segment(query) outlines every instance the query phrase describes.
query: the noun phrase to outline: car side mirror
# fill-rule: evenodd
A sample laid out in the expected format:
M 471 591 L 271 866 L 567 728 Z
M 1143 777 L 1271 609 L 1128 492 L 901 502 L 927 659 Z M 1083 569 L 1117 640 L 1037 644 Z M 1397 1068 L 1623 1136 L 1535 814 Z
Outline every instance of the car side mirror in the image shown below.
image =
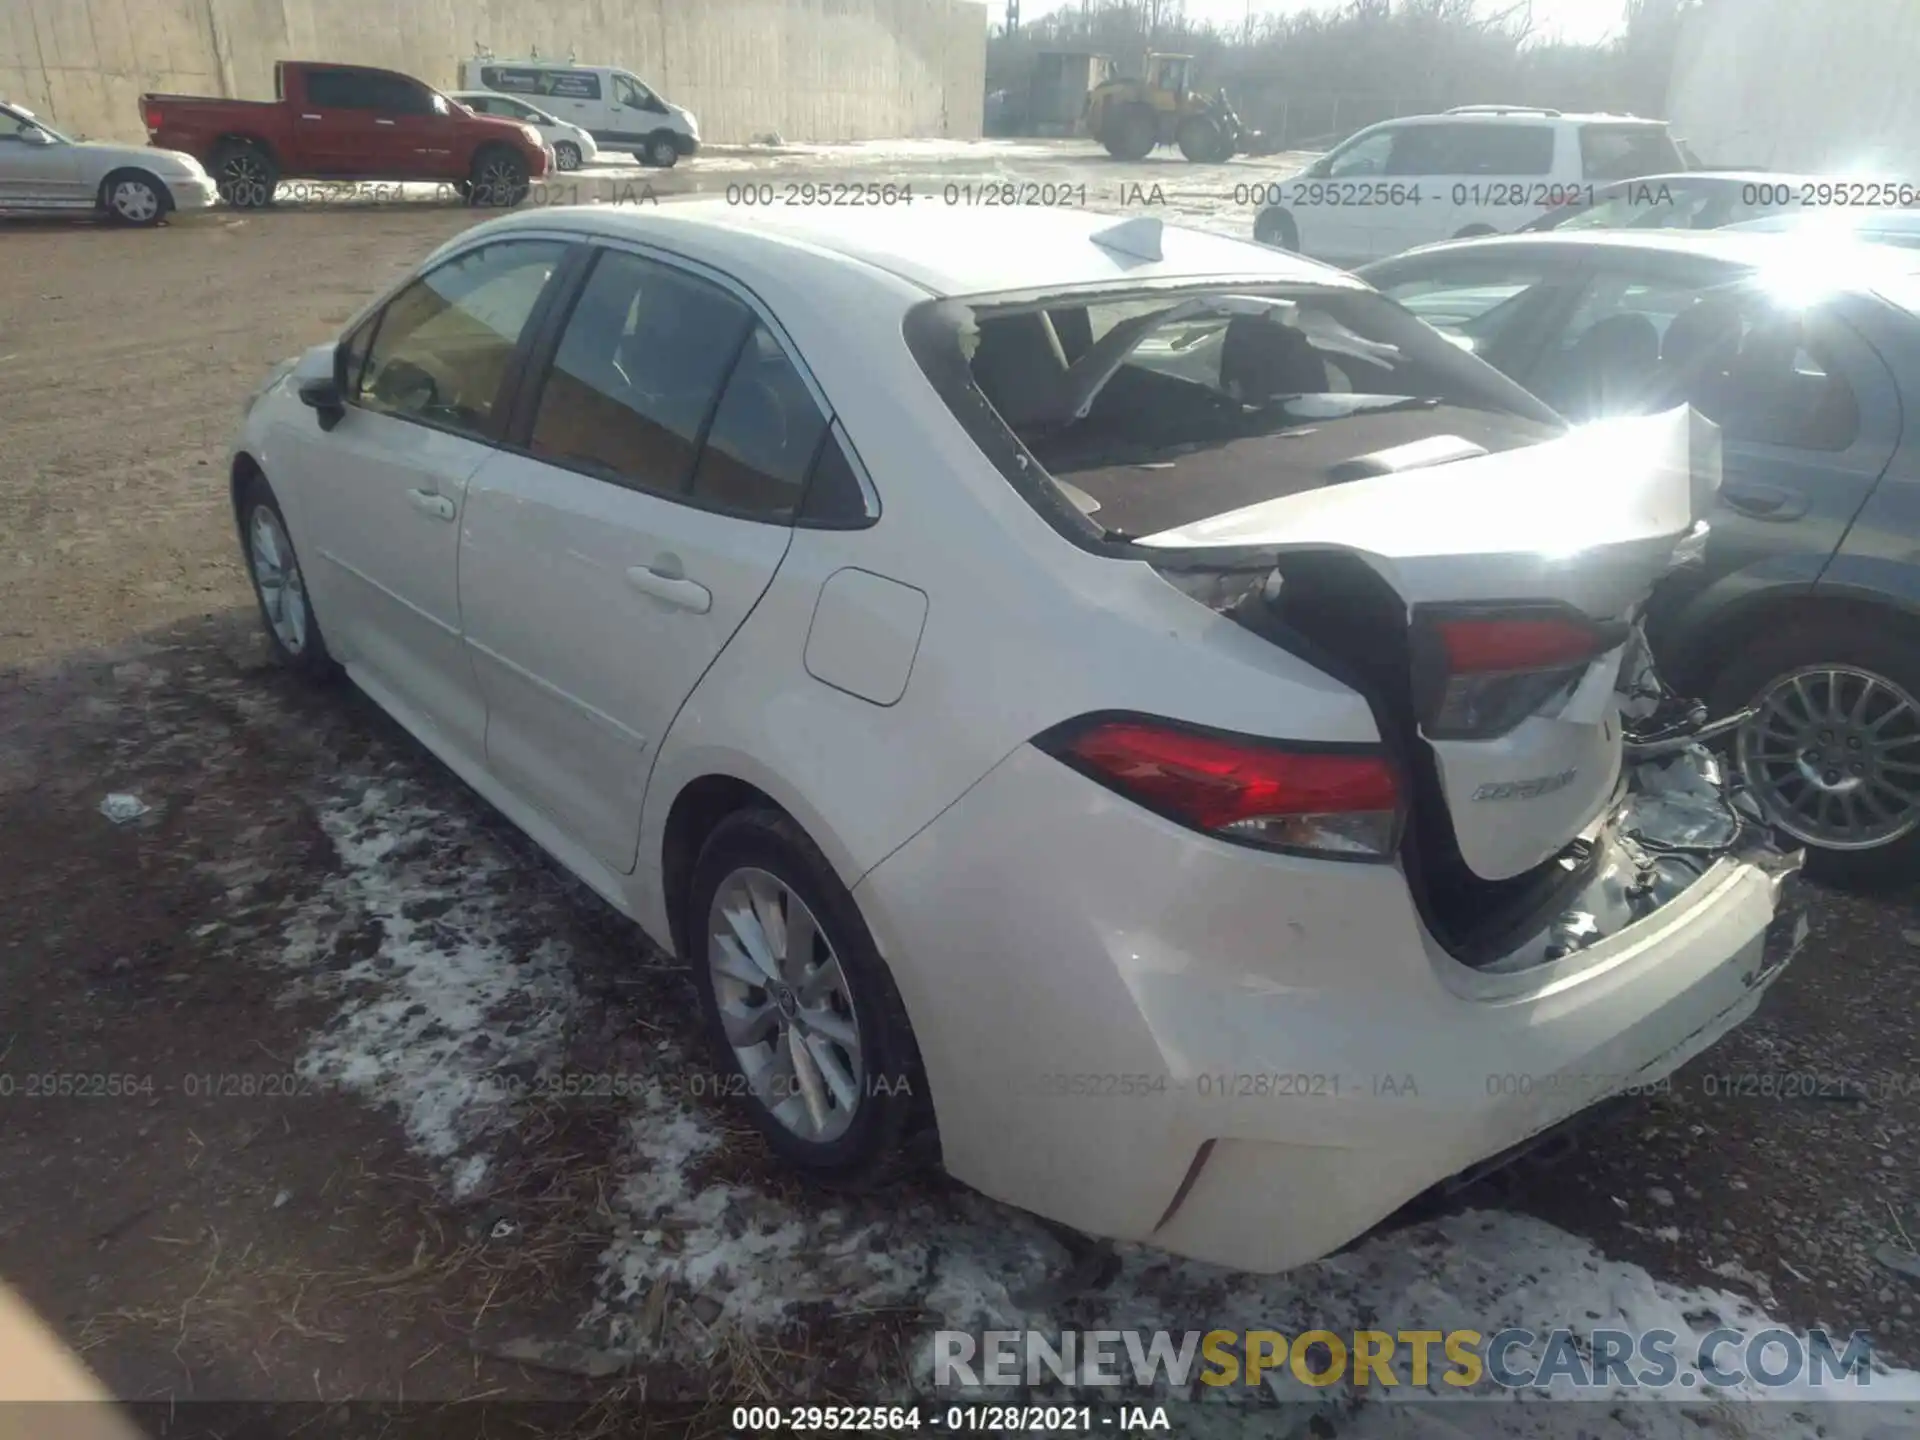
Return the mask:
M 22 129 L 19 133 L 20 139 L 28 144 L 38 146 L 48 146 L 55 143 L 54 137 L 47 131 L 36 126 L 29 126 Z
M 296 365 L 293 376 L 296 392 L 301 402 L 314 410 L 321 428 L 329 432 L 345 417 L 344 347 L 338 344 L 325 344 L 308 349 Z

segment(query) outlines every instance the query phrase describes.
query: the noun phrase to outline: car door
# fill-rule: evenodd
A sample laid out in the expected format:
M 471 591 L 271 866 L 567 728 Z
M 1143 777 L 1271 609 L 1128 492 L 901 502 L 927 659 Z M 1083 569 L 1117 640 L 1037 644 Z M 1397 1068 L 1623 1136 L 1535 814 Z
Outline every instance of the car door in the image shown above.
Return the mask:
M 84 173 L 80 149 L 42 128 L 31 118 L 0 107 L 0 208 L 40 209 L 58 207 L 92 207 L 97 183 Z
M 1549 210 L 1548 202 L 1561 200 L 1568 186 L 1555 186 L 1556 145 L 1574 146 L 1573 137 L 1558 138 L 1553 122 L 1504 117 L 1458 121 L 1442 126 L 1444 158 L 1437 159 L 1434 186 L 1438 199 L 1430 218 L 1442 232 L 1434 238 L 1517 231 Z M 1578 174 L 1575 158 L 1569 153 L 1564 167 L 1568 175 Z
M 461 637 L 457 571 L 460 525 L 469 479 L 489 456 L 503 423 L 499 403 L 520 339 L 569 247 L 557 237 L 515 237 L 464 249 L 403 288 L 351 336 L 345 348 L 346 413 L 331 430 L 297 428 L 288 462 L 301 469 L 302 516 L 310 532 L 299 537 L 329 642 L 359 682 L 414 723 L 434 730 L 477 759 L 483 752 L 485 711 Z
M 1576 421 L 1690 404 L 1721 427 L 1723 481 L 1710 521 L 1705 565 L 1678 571 L 1664 586 L 1651 620 L 1657 644 L 1704 591 L 1734 575 L 1788 579 L 1816 574 L 1841 540 L 1898 446 L 1901 414 L 1896 383 L 1885 362 L 1831 302 L 1802 307 L 1724 267 L 1618 255 L 1599 265 L 1565 324 L 1522 383 Z
M 539 108 L 589 131 L 597 139 L 614 127 L 602 75 L 593 69 L 546 70 L 539 73 L 539 87 L 535 100 Z
M 623 247 L 601 249 L 565 322 L 540 348 L 551 356 L 516 408 L 515 447 L 492 458 L 472 480 L 462 544 L 461 598 L 467 641 L 487 704 L 486 758 L 495 775 L 604 867 L 625 874 L 634 868 L 643 791 L 659 744 L 683 702 L 764 593 L 787 549 L 799 491 L 829 423 L 815 393 L 767 316 L 711 273 Z
M 423 85 L 398 75 L 381 75 L 376 86 L 378 105 L 373 123 L 376 131 L 381 133 L 381 145 L 373 161 L 382 168 L 366 173 L 394 178 L 457 179 L 465 177 L 456 140 L 459 123 L 445 97 Z

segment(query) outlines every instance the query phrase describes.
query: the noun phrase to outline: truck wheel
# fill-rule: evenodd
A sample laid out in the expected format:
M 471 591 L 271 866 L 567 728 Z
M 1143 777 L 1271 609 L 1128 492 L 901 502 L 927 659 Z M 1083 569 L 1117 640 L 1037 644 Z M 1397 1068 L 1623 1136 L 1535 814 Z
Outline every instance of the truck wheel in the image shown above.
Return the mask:
M 1121 107 L 1108 121 L 1100 138 L 1104 146 L 1113 158 L 1125 161 L 1138 161 L 1144 159 L 1158 143 L 1158 121 L 1152 109 L 1146 105 L 1134 103 Z
M 157 225 L 173 207 L 170 193 L 162 182 L 147 172 L 135 169 L 124 169 L 109 174 L 101 185 L 97 203 L 108 222 L 143 227 Z
M 216 151 L 211 168 L 220 197 L 229 206 L 242 209 L 263 207 L 272 203 L 280 175 L 272 156 L 262 147 L 252 142 L 235 141 L 224 144 Z
M 509 207 L 519 204 L 529 194 L 528 167 L 521 155 L 502 147 L 492 147 L 481 152 L 475 159 L 469 188 L 465 197 L 468 203 L 476 206 Z
M 645 165 L 657 168 L 673 168 L 679 157 L 678 147 L 670 133 L 657 131 L 644 142 L 640 157 Z
M 1225 158 L 1221 152 L 1227 148 L 1222 131 L 1210 118 L 1196 115 L 1187 117 L 1179 127 L 1177 142 L 1182 155 L 1191 163 L 1214 163 Z

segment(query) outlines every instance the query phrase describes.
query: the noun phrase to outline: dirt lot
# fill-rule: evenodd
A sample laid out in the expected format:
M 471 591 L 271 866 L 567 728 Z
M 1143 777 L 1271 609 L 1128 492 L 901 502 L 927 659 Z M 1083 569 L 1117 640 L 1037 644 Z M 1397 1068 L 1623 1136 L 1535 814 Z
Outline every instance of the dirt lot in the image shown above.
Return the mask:
M 1810 944 L 1756 1021 L 1557 1165 L 1527 1164 L 1440 1216 L 1293 1275 L 1261 1280 L 1082 1243 L 931 1177 L 887 1196 L 823 1201 L 768 1168 L 753 1141 L 712 1104 L 681 974 L 350 691 L 307 692 L 271 668 L 256 633 L 227 514 L 224 449 L 243 400 L 271 362 L 329 336 L 350 311 L 475 216 L 457 207 L 415 203 L 382 207 L 296 205 L 135 233 L 39 223 L 7 227 L 0 290 L 0 718 L 0 1278 L 19 1289 L 122 1397 L 146 1399 L 591 1399 L 597 1424 L 638 1398 L 875 1397 L 913 1383 L 924 1333 L 935 1325 L 1428 1326 L 1722 1320 L 1870 1330 L 1880 1355 L 1910 1364 L 1920 1351 L 1920 1284 L 1875 1257 L 1920 1235 L 1920 1050 L 1914 1023 L 1920 928 L 1913 893 L 1869 900 L 1814 892 Z M 1121 181 L 1162 184 L 1170 212 L 1244 233 L 1233 183 L 1282 168 L 1243 162 L 1202 182 L 1178 162 L 1120 168 L 1033 146 L 724 158 L 651 182 L 660 196 L 752 180 L 1046 180 L 1093 186 L 1090 203 L 1125 209 Z M 1631 1425 L 1643 1435 L 1715 1430 L 1717 1411 L 1670 1406 Z M 98 808 L 110 792 L 138 796 L 145 813 L 117 825 Z M 560 1366 L 528 1364 L 515 1342 L 561 1342 Z M 1347 1396 L 1339 1434 L 1366 1434 L 1367 1405 Z M 1743 1433 L 1800 1433 L 1772 1407 Z M 585 183 L 637 186 L 648 177 L 606 170 Z

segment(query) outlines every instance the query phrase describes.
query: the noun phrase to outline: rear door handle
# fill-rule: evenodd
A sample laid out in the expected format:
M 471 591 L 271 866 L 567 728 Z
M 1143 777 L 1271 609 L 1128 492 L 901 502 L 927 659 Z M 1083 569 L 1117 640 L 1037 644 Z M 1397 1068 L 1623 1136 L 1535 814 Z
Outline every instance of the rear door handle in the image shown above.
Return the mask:
M 1803 517 L 1808 507 L 1807 496 L 1795 490 L 1764 484 L 1722 484 L 1721 495 L 1729 507 L 1749 517 L 1766 521 L 1785 522 Z
M 407 490 L 408 498 L 415 508 L 437 519 L 450 522 L 456 518 L 456 508 L 454 502 L 447 497 L 430 490 L 416 488 Z
M 697 582 L 650 567 L 637 566 L 626 569 L 626 579 L 631 588 L 672 605 L 699 614 L 709 613 L 712 602 L 711 592 Z

